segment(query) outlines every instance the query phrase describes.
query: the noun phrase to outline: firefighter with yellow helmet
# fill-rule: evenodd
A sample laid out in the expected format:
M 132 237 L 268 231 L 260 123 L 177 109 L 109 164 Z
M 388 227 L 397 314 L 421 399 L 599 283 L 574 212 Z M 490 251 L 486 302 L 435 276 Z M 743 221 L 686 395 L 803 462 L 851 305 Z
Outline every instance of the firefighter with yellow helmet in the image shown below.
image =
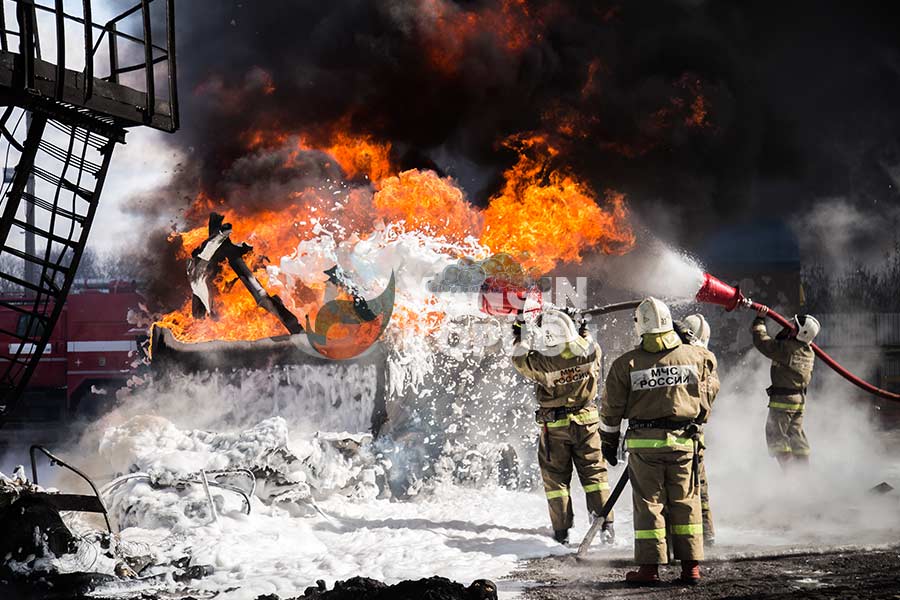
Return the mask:
M 629 453 L 629 476 L 633 492 L 635 543 L 635 559 L 639 566 L 638 570 L 627 573 L 625 581 L 636 584 L 654 584 L 659 582 L 658 565 L 668 563 L 668 532 L 670 532 L 675 559 L 682 561 L 681 581 L 690 585 L 700 581 L 699 561 L 703 560 L 702 519 L 699 488 L 699 469 L 700 425 L 705 422 L 719 386 L 715 358 L 706 348 L 682 343 L 675 331 L 669 308 L 662 302 L 652 297 L 644 300 L 635 311 L 636 330 L 641 339 L 640 346 L 624 354 L 613 363 L 608 374 L 601 409 L 601 433 L 603 456 L 615 466 L 622 419 L 629 419 L 625 445 Z
M 810 448 L 802 426 L 808 386 L 812 377 L 815 355 L 810 345 L 820 329 L 820 323 L 811 315 L 794 316 L 794 331 L 785 329 L 773 339 L 768 335 L 765 320 L 768 309 L 764 307 L 758 311 L 751 327 L 754 345 L 761 353 L 772 361 L 770 372 L 772 385 L 766 390 L 769 397 L 769 411 L 765 430 L 769 453 L 776 458 L 782 468 L 788 468 L 792 463 L 804 465 L 808 463 Z
M 539 407 L 535 414 L 541 429 L 538 458 L 555 539 L 562 544 L 568 543 L 568 531 L 573 526 L 574 515 L 570 494 L 570 483 L 574 466 L 586 496 L 587 510 L 593 514 L 598 514 L 609 496 L 607 469 L 601 452 L 599 430 L 599 413 L 596 403 L 601 367 L 601 349 L 583 325 L 578 329 L 569 315 L 559 309 L 543 310 L 535 328 L 518 319 L 513 326 L 514 341 L 512 362 L 518 372 L 533 382 Z M 602 526 L 602 539 L 609 544 L 614 536 L 611 512 Z

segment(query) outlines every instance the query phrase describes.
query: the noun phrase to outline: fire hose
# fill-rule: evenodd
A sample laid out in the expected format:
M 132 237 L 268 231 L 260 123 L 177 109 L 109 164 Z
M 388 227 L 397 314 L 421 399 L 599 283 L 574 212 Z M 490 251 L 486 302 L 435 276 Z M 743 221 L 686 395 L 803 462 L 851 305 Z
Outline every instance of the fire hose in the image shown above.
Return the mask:
M 768 317 L 783 327 L 795 331 L 797 327 L 786 318 L 768 307 L 745 297 L 738 287 L 733 287 L 707 273 L 704 277 L 703 284 L 696 295 L 696 302 L 714 304 L 722 306 L 729 312 L 741 307 L 757 311 L 765 310 Z M 499 300 L 490 298 L 487 294 L 482 294 L 482 311 L 494 315 L 514 313 L 521 310 L 529 290 L 513 289 L 501 290 L 498 296 Z M 900 395 L 877 387 L 861 379 L 846 369 L 817 345 L 811 342 L 811 349 L 825 364 L 848 381 L 869 393 L 888 400 L 900 401 Z M 578 311 L 583 315 L 597 315 L 635 308 L 641 301 L 629 301 Z M 540 294 L 537 294 L 537 307 L 540 307 Z M 512 302 L 509 297 L 514 297 Z
M 738 287 L 732 287 L 709 274 L 705 274 L 703 285 L 695 297 L 698 302 L 716 304 L 724 307 L 729 312 L 739 307 L 747 308 L 757 311 L 765 310 L 768 317 L 783 327 L 795 331 L 795 324 L 770 308 L 760 303 L 745 297 Z M 842 366 L 816 344 L 810 343 L 811 349 L 829 367 L 848 381 L 869 393 L 893 401 L 900 401 L 900 395 L 877 387 L 861 379 Z

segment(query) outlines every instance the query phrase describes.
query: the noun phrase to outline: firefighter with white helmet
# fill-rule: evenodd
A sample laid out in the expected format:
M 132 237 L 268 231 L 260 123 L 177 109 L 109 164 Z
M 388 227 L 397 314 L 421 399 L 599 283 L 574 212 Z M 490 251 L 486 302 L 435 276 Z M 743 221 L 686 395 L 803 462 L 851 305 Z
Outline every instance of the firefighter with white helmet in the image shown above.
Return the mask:
M 573 524 L 574 516 L 570 495 L 570 482 L 574 465 L 586 496 L 587 510 L 594 514 L 599 513 L 609 495 L 607 468 L 601 452 L 599 432 L 599 413 L 595 402 L 601 373 L 601 350 L 583 324 L 579 330 L 568 313 L 555 309 L 546 309 L 541 314 L 536 327 L 530 327 L 518 319 L 514 324 L 513 364 L 517 371 L 535 383 L 535 391 L 539 405 L 535 419 L 541 427 L 539 442 L 539 463 L 555 538 L 560 543 L 568 543 L 568 532 Z M 602 539 L 609 544 L 614 537 L 611 512 L 602 527 Z
M 711 332 L 711 327 L 701 313 L 695 313 L 688 316 L 676 323 L 676 330 L 683 342 L 708 349 Z M 700 490 L 703 530 L 703 538 L 705 546 L 713 546 L 715 539 L 715 531 L 711 512 L 708 481 L 705 465 L 705 444 L 701 435 L 701 440 L 699 456 L 700 460 L 699 468 Z
M 641 339 L 640 346 L 624 354 L 613 363 L 608 374 L 601 409 L 601 434 L 603 455 L 615 466 L 622 419 L 629 419 L 625 445 L 629 453 L 629 477 L 633 491 L 635 542 L 635 559 L 640 568 L 625 575 L 627 583 L 654 584 L 659 582 L 658 565 L 668 563 L 668 531 L 676 558 L 682 562 L 681 582 L 691 584 L 698 583 L 700 578 L 699 561 L 703 559 L 702 522 L 699 488 L 699 451 L 700 425 L 706 421 L 710 407 L 719 387 L 715 357 L 703 347 L 683 343 L 676 333 L 668 307 L 656 298 L 647 298 L 638 307 L 635 314 L 636 330 Z
M 681 322 L 681 331 L 685 336 L 689 336 L 689 339 L 683 339 L 683 341 L 706 348 L 708 347 L 711 331 L 710 326 L 702 314 L 697 313 L 686 316 Z
M 795 331 L 785 329 L 773 339 L 768 335 L 765 320 L 768 309 L 763 307 L 757 314 L 751 328 L 754 346 L 765 356 L 772 361 L 770 372 L 772 385 L 766 390 L 769 397 L 769 412 L 765 429 L 769 453 L 777 459 L 783 469 L 792 464 L 808 464 L 810 447 L 802 426 L 808 386 L 812 376 L 815 355 L 810 345 L 820 329 L 820 323 L 811 315 L 794 316 Z

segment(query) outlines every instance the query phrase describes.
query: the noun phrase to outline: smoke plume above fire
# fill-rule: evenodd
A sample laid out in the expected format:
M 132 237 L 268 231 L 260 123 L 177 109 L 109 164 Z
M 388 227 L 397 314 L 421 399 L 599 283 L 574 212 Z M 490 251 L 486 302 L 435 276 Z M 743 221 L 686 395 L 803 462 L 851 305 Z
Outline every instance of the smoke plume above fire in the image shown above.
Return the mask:
M 797 116 L 832 110 L 855 97 L 852 90 L 820 98 L 815 109 L 797 106 L 784 79 L 787 49 L 777 47 L 770 56 L 757 57 L 751 35 L 767 11 L 740 3 L 667 2 L 589 3 L 529 0 L 434 0 L 257 4 L 235 1 L 184 4 L 179 10 L 183 129 L 175 138 L 185 158 L 171 184 L 133 203 L 136 212 L 173 220 L 176 231 L 150 236 L 156 277 L 149 293 L 166 309 L 178 308 L 187 296 L 187 283 L 173 282 L 187 253 L 198 244 L 209 211 L 225 212 L 235 227 L 234 239 L 253 244 L 259 270 L 296 250 L 297 243 L 320 233 L 324 222 L 337 238 L 367 237 L 374 221 L 403 222 L 409 228 L 460 243 L 471 237 L 486 251 L 511 253 L 539 272 L 595 254 L 624 252 L 631 246 L 634 222 L 642 222 L 670 243 L 692 242 L 721 218 L 761 205 L 799 210 L 823 180 L 819 175 L 835 158 L 823 156 L 822 126 L 811 127 Z M 871 27 L 870 14 L 843 23 L 854 29 Z M 875 115 L 891 104 L 876 97 L 865 100 Z M 785 27 L 803 24 L 798 12 Z

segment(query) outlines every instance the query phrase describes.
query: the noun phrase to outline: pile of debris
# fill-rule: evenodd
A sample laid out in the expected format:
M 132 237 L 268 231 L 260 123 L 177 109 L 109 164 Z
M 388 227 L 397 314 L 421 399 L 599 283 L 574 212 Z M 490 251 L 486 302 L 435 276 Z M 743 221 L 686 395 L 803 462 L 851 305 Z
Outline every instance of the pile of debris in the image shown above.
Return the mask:
M 0 528 L 5 533 L 0 538 L 0 595 L 3 599 L 31 598 L 75 598 L 90 594 L 117 593 L 133 593 L 135 597 L 165 589 L 186 589 L 185 582 L 210 574 L 210 567 L 191 564 L 191 557 L 186 555 L 165 564 L 156 563 L 148 546 L 123 542 L 112 530 L 104 531 L 92 530 L 82 533 L 74 531 L 62 518 L 61 511 L 105 512 L 101 497 L 67 494 L 44 488 L 27 480 L 23 467 L 19 466 L 10 478 L 0 472 Z
M 181 430 L 163 417 L 139 416 L 106 431 L 100 445 L 100 454 L 118 477 L 105 487 L 110 513 L 121 527 L 165 528 L 176 533 L 216 520 L 217 514 L 229 510 L 240 510 L 249 514 L 258 503 L 284 509 L 294 516 L 307 516 L 317 512 L 316 499 L 336 492 L 363 499 L 378 497 L 384 486 L 384 466 L 371 451 L 372 436 L 365 434 L 318 434 L 310 440 L 289 441 L 288 426 L 282 417 L 273 417 L 241 432 L 221 433 L 198 430 Z M 156 493 L 145 493 L 148 486 Z
M 302 598 L 316 600 L 494 600 L 498 598 L 496 585 L 490 580 L 480 579 L 473 581 L 469 587 L 442 577 L 437 576 L 418 580 L 407 580 L 391 585 L 372 579 L 363 577 L 356 577 L 343 581 L 336 581 L 332 590 L 327 590 L 324 581 L 319 580 L 316 587 L 307 588 Z M 277 595 L 259 596 L 256 600 L 281 600 Z

